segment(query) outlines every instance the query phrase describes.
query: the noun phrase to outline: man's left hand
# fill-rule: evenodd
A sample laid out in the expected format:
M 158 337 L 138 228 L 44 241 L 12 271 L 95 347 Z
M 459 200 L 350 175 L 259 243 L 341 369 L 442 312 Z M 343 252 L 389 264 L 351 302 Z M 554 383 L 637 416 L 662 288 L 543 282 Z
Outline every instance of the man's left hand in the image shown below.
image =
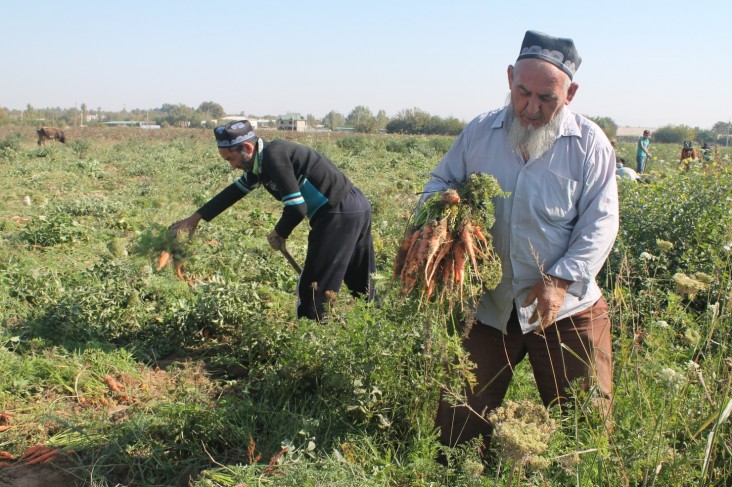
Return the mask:
M 564 302 L 567 288 L 571 282 L 553 276 L 544 276 L 530 291 L 521 307 L 529 306 L 536 301 L 536 307 L 529 321 L 532 324 L 539 320 L 539 330 L 543 330 L 554 324 Z
M 272 232 L 270 232 L 267 238 L 268 242 L 272 249 L 276 250 L 280 250 L 285 248 L 285 239 L 278 234 L 274 229 Z

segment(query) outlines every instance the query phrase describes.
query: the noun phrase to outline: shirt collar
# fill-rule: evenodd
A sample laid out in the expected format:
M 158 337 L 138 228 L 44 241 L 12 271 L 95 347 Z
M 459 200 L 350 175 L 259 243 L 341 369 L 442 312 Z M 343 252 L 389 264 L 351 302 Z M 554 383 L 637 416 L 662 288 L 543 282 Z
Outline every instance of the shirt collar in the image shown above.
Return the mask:
M 261 154 L 264 146 L 263 139 L 258 138 L 256 144 L 256 149 L 253 167 L 253 173 L 259 176 L 261 173 Z

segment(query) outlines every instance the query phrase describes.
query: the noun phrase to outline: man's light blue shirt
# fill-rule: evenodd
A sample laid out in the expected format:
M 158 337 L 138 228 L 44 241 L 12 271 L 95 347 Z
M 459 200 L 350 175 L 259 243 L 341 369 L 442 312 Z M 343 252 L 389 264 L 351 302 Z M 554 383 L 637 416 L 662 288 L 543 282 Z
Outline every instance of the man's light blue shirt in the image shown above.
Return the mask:
M 602 296 L 595 279 L 612 248 L 618 231 L 619 215 L 614 150 L 599 126 L 565 108 L 558 138 L 552 148 L 536 159 L 531 159 L 525 163 L 521 155 L 509 145 L 504 109 L 478 116 L 468 124 L 434 171 L 424 190 L 427 194 L 460 185 L 471 173 L 488 173 L 495 177 L 504 191 L 510 193 L 507 198 L 495 198 L 496 222 L 490 230 L 493 237 L 493 244 L 502 262 L 503 277 L 497 288 L 483 295 L 476 311 L 476 319 L 505 332 L 508 319 L 515 303 L 523 333 L 533 330 L 538 324 L 529 325 L 528 321 L 534 310 L 535 303 L 523 309 L 521 304 L 543 273 L 571 281 L 558 320 L 588 308 Z

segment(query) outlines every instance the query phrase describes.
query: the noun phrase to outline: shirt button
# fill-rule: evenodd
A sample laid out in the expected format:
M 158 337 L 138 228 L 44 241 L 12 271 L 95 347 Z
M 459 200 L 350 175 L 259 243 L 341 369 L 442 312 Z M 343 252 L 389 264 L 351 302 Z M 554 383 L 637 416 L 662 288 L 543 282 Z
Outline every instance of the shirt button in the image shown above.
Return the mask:
M 519 225 L 512 225 L 512 229 L 515 230 L 517 230 L 518 226 Z

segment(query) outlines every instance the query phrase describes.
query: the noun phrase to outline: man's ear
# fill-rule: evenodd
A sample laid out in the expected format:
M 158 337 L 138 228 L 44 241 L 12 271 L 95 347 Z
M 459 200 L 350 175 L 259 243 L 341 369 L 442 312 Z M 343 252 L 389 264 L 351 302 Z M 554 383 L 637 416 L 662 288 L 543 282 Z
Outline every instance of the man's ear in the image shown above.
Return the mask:
M 242 145 L 242 152 L 248 157 L 252 157 L 255 151 L 255 148 L 253 144 L 249 142 L 244 142 Z
M 574 97 L 579 87 L 580 86 L 576 83 L 572 82 L 569 87 L 566 100 L 565 101 L 565 105 L 569 105 Z
M 513 65 L 509 65 L 507 69 L 508 80 L 509 84 L 509 91 L 511 87 L 513 80 L 513 75 L 514 67 Z

